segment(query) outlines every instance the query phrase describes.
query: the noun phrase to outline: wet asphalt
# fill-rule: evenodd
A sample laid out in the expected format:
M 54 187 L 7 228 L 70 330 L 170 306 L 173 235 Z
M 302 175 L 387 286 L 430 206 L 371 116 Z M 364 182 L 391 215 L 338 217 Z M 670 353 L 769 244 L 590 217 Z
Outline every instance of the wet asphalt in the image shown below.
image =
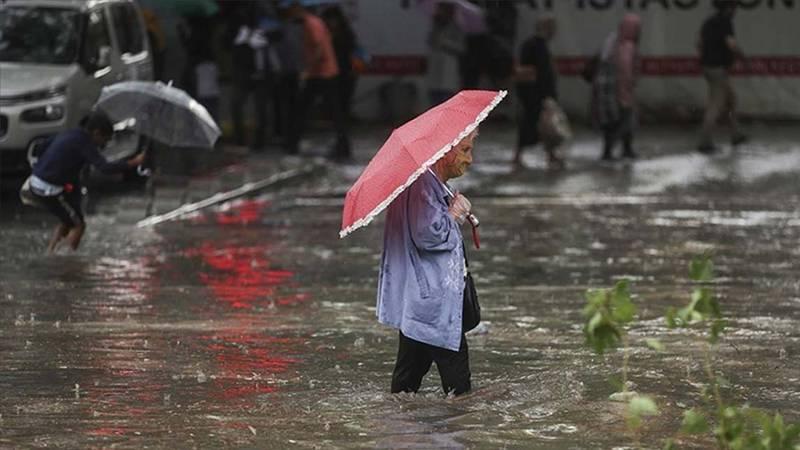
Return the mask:
M 87 235 L 80 252 L 43 255 L 53 219 L 38 210 L 20 207 L 14 198 L 14 179 L 4 178 L 0 217 L 0 447 L 97 448 L 487 448 L 595 449 L 633 446 L 638 438 L 625 430 L 622 405 L 607 399 L 614 389 L 607 380 L 620 372 L 621 351 L 599 358 L 585 347 L 581 332 L 584 291 L 629 278 L 639 311 L 631 333 L 631 379 L 637 391 L 654 397 L 661 414 L 646 421 L 639 438 L 645 447 L 660 448 L 666 437 L 677 437 L 681 448 L 711 448 L 712 436 L 688 437 L 677 434 L 683 410 L 701 405 L 703 339 L 699 331 L 667 329 L 663 317 L 666 308 L 687 304 L 692 287 L 686 275 L 691 257 L 711 251 L 717 275 L 713 286 L 730 327 L 712 356 L 715 370 L 728 381 L 722 393 L 731 404 L 749 404 L 800 422 L 800 180 L 800 130 L 794 125 L 752 126 L 753 142 L 706 157 L 692 151 L 692 130 L 679 127 L 645 128 L 637 141 L 638 160 L 599 165 L 599 141 L 588 131 L 581 132 L 565 154 L 569 165 L 562 171 L 547 171 L 541 151 L 528 150 L 523 170 L 510 166 L 513 129 L 501 123 L 482 127 L 471 172 L 453 184 L 470 198 L 482 223 L 482 248 L 469 253 L 484 312 L 484 325 L 469 340 L 474 392 L 457 400 L 442 397 L 434 368 L 417 396 L 387 394 L 398 336 L 375 320 L 375 291 L 382 238 L 381 219 L 341 241 L 337 236 L 344 194 L 390 130 L 366 128 L 355 134 L 355 162 L 332 165 L 320 157 L 328 143 L 324 137 L 310 139 L 300 157 L 284 157 L 275 148 L 257 154 L 226 148 L 223 157 L 168 156 L 179 169 L 164 171 L 142 186 L 100 178 L 91 185 Z M 152 227 L 136 227 L 137 221 L 282 172 L 318 166 L 313 174 Z M 663 353 L 649 349 L 644 341 L 652 336 L 666 344 Z

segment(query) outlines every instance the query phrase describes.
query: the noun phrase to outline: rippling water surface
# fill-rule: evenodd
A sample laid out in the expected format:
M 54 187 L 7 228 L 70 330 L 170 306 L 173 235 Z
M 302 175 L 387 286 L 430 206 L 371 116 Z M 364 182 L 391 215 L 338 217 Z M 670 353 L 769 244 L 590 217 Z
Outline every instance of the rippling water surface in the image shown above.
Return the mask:
M 626 434 L 621 405 L 607 400 L 614 390 L 606 379 L 619 373 L 620 352 L 600 359 L 585 348 L 580 329 L 584 290 L 608 286 L 620 278 L 632 279 L 640 319 L 632 329 L 631 379 L 639 392 L 654 396 L 662 415 L 646 421 L 642 442 L 655 448 L 678 429 L 682 410 L 700 404 L 702 337 L 692 332 L 666 329 L 661 318 L 666 308 L 688 301 L 687 264 L 692 256 L 712 250 L 719 280 L 714 286 L 732 326 L 716 353 L 716 367 L 731 383 L 724 393 L 730 401 L 781 411 L 789 420 L 800 421 L 800 249 L 800 217 L 793 202 L 749 196 L 702 198 L 631 194 L 627 196 L 485 197 L 472 200 L 483 219 L 481 251 L 471 250 L 471 261 L 484 311 L 484 325 L 469 340 L 474 392 L 461 398 L 442 398 L 434 367 L 418 395 L 387 394 L 397 343 L 396 332 L 379 325 L 375 318 L 375 292 L 382 228 L 380 221 L 342 241 L 336 238 L 341 206 L 338 200 L 322 198 L 250 200 L 155 229 L 139 230 L 104 216 L 94 216 L 85 248 L 79 254 L 42 258 L 38 255 L 46 229 L 37 222 L 4 221 L 0 289 L 0 447 L 193 447 L 248 446 L 266 448 L 505 448 L 587 449 L 634 446 L 636 437 Z M 668 349 L 658 354 L 643 345 L 646 337 L 659 337 Z M 682 439 L 682 448 L 709 448 L 710 439 Z

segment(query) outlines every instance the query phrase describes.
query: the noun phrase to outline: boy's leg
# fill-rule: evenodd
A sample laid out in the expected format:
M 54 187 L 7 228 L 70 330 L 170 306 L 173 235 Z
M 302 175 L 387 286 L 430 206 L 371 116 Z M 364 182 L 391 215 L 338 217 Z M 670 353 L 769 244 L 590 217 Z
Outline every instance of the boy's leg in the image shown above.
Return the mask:
M 66 237 L 67 242 L 69 243 L 70 247 L 73 251 L 77 250 L 80 244 L 80 242 L 85 230 L 85 223 L 80 223 L 70 229 Z
M 58 246 L 58 245 L 63 238 L 66 237 L 70 229 L 68 225 L 61 223 L 55 229 L 47 248 L 48 253 L 54 253 Z

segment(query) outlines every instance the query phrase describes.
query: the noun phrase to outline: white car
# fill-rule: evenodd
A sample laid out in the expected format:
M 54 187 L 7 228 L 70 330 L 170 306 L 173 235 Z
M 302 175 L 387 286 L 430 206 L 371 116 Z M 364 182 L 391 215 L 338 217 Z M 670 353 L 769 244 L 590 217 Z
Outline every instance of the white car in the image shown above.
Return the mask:
M 40 144 L 58 132 L 74 127 L 91 110 L 103 86 L 126 80 L 151 80 L 153 75 L 151 54 L 141 10 L 135 0 L 0 0 L 0 173 L 27 171 L 42 149 Z

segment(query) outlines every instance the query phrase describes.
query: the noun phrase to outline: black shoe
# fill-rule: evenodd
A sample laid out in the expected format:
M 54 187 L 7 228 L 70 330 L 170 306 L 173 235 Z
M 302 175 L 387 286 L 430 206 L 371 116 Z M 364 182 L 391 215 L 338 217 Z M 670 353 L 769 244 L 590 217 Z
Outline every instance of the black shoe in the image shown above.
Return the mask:
M 638 154 L 632 151 L 628 151 L 623 153 L 622 158 L 627 159 L 633 160 L 638 158 Z
M 737 134 L 731 137 L 731 143 L 734 147 L 735 146 L 748 142 L 750 140 L 749 136 L 748 136 L 744 134 Z
M 713 154 L 717 152 L 718 148 L 712 144 L 710 143 L 706 143 L 698 145 L 697 149 L 700 153 L 710 155 L 708 154 Z
M 609 153 L 604 153 L 601 158 L 600 160 L 603 162 L 612 162 L 614 161 L 614 157 Z

